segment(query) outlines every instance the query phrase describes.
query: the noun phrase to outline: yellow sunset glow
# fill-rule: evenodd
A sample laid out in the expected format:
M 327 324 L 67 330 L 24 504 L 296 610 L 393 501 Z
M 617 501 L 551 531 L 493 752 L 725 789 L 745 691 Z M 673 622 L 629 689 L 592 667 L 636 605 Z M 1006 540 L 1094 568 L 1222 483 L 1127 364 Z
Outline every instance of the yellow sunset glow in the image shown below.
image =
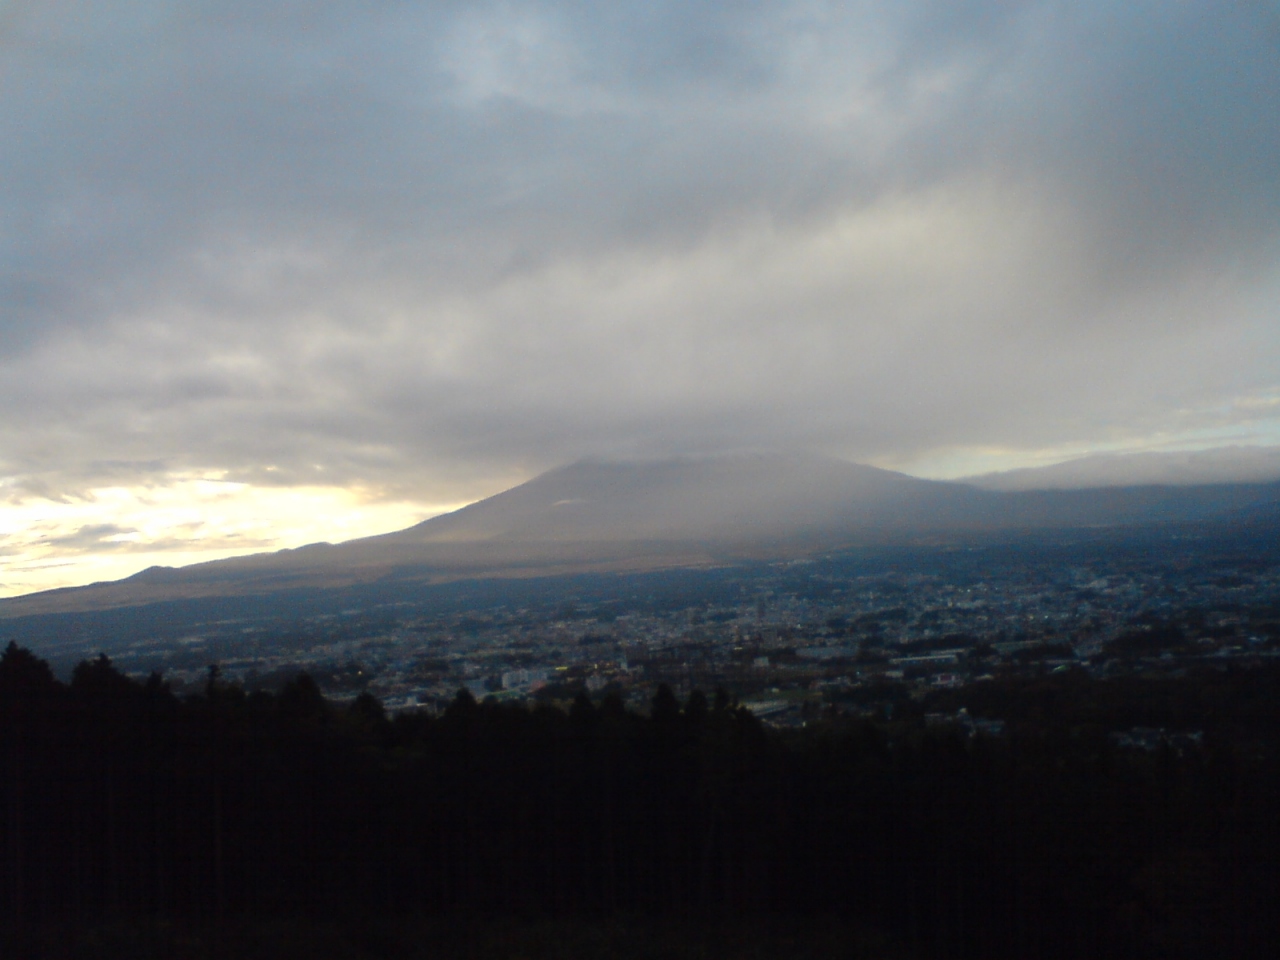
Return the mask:
M 0 504 L 0 597 L 125 577 L 153 565 L 178 566 L 251 553 L 291 548 L 319 541 L 336 542 L 393 531 L 465 505 L 381 500 L 370 490 L 324 486 L 282 487 L 257 486 L 204 477 L 173 477 L 166 483 L 141 487 L 102 487 L 63 501 L 29 497 Z

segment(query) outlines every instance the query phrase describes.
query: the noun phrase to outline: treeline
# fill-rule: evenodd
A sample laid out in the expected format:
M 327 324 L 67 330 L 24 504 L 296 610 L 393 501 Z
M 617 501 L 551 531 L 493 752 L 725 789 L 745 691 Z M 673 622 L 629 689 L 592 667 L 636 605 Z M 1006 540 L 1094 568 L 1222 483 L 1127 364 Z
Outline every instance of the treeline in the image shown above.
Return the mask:
M 794 923 L 857 921 L 933 957 L 1235 957 L 1275 955 L 1280 879 L 1278 753 L 1271 716 L 1248 715 L 1232 740 L 1207 734 L 1201 747 L 1122 750 L 1100 728 L 1032 711 L 1000 739 L 969 738 L 962 727 L 831 717 L 788 735 L 769 731 L 726 696 L 695 693 L 683 704 L 661 687 L 646 717 L 581 695 L 566 709 L 479 703 L 463 692 L 442 716 L 402 715 L 389 720 L 371 695 L 339 710 L 302 674 L 277 693 L 247 693 L 212 674 L 203 694 L 178 700 L 157 676 L 142 684 L 119 674 L 105 657 L 81 664 L 64 685 L 31 653 L 11 645 L 0 659 L 4 776 L 0 924 L 14 956 L 27 932 L 160 917 L 212 931 L 246 917 L 324 920 L 347 916 L 552 918 L 572 922 L 624 916 L 692 926 L 768 918 Z M 1280 694 L 1277 672 L 1255 671 L 1250 682 Z M 1213 694 L 1212 708 L 1229 712 L 1232 704 Z

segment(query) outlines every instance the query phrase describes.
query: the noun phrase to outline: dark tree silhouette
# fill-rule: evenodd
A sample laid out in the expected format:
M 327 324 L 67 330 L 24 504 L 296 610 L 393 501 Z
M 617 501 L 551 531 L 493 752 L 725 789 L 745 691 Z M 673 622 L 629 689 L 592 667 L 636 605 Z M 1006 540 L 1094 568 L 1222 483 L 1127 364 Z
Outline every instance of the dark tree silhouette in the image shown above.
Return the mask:
M 322 693 L 310 675 L 304 672 L 298 674 L 283 687 L 279 696 L 279 709 L 282 716 L 293 720 L 321 722 L 327 719 L 330 712 Z
M 78 666 L 69 685 L 59 683 L 41 660 L 12 645 L 0 657 L 0 703 L 4 742 L 0 949 L 4 956 L 35 956 L 39 930 L 64 936 L 160 919 L 212 935 L 248 918 L 319 925 L 334 917 L 456 918 L 549 917 L 571 924 L 606 915 L 687 926 L 759 920 L 817 930 L 826 919 L 884 929 L 923 957 L 1263 957 L 1277 954 L 1280 846 L 1273 820 L 1280 801 L 1280 669 L 1212 670 L 1173 678 L 1100 681 L 1074 674 L 1012 679 L 908 702 L 893 723 L 838 716 L 816 719 L 800 731 L 772 731 L 725 695 L 691 694 L 682 712 L 670 689 L 658 690 L 648 718 L 628 711 L 613 692 L 598 707 L 581 691 L 567 710 L 481 702 L 462 690 L 441 717 L 413 714 L 390 718 L 370 694 L 337 713 L 303 674 L 279 692 L 247 694 L 218 680 L 209 695 L 176 700 L 158 676 L 138 684 L 101 657 Z M 972 717 L 1006 719 L 1005 736 L 974 735 L 963 724 L 925 725 L 924 712 L 953 716 L 962 704 Z M 1172 731 L 1156 749 L 1121 747 L 1114 736 L 1138 726 Z M 1192 729 L 1203 737 L 1176 739 L 1172 732 Z
M 0 658 L 0 695 L 10 701 L 19 697 L 48 696 L 58 689 L 58 685 L 47 663 L 11 641 Z
M 693 690 L 685 704 L 684 713 L 687 721 L 695 725 L 705 722 L 709 714 L 709 704 L 706 696 L 699 690 Z
M 680 717 L 680 705 L 672 690 L 666 683 L 659 685 L 652 699 L 650 716 L 656 723 L 669 724 L 675 722 Z
M 93 661 L 83 661 L 74 668 L 70 686 L 71 693 L 79 698 L 100 703 L 126 702 L 134 698 L 140 691 L 139 685 L 116 669 L 106 654 L 102 653 Z

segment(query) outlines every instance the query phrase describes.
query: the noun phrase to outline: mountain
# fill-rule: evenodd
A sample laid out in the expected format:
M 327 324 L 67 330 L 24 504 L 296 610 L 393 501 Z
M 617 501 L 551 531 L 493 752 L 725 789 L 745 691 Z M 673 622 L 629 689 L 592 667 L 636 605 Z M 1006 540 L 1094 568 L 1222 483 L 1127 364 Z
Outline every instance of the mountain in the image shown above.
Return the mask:
M 639 462 L 582 461 L 544 474 L 510 490 L 402 531 L 333 545 L 323 544 L 178 568 L 153 568 L 121 581 L 53 591 L 0 601 L 0 617 L 112 608 L 199 597 L 263 595 L 289 589 L 339 587 L 378 581 L 431 582 L 487 577 L 523 577 L 582 572 L 636 571 L 722 564 L 749 559 L 786 559 L 874 543 L 918 542 L 993 533 L 1205 521 L 1253 524 L 1276 517 L 1280 484 L 1115 487 L 1106 489 L 994 491 L 963 483 L 932 481 L 824 457 L 765 454 Z
M 1143 485 L 1198 485 L 1270 483 L 1280 480 L 1280 446 L 1228 446 L 1200 451 L 1157 452 L 1093 455 L 1043 467 L 1018 469 L 969 477 L 961 481 L 987 490 L 1016 491 L 1062 489 L 1083 489 Z
M 962 485 L 920 479 L 880 469 L 817 456 L 750 455 L 639 462 L 582 461 L 547 473 L 513 489 L 380 540 L 387 543 L 554 542 L 705 541 L 728 543 L 787 540 L 819 534 L 832 529 L 899 529 L 939 520 L 954 522 L 968 512 L 982 509 L 989 497 Z

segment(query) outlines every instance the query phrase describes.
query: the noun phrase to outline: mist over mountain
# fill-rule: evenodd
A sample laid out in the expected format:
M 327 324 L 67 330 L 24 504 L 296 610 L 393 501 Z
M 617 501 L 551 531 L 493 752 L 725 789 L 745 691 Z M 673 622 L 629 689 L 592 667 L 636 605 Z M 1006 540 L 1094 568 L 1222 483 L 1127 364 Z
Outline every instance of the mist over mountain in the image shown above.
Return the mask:
M 749 559 L 789 559 L 858 546 L 1041 531 L 1210 521 L 1245 524 L 1276 517 L 1280 483 L 1127 486 L 1092 489 L 999 491 L 963 483 L 925 480 L 886 470 L 813 455 L 757 454 L 633 462 L 582 461 L 551 471 L 497 495 L 398 532 L 335 544 L 323 544 L 178 568 L 154 567 L 125 580 L 0 600 L 0 617 L 127 606 L 184 598 L 267 594 L 285 589 L 338 587 L 384 580 L 435 582 L 486 577 L 529 577 L 581 572 L 635 571 L 717 565 Z
M 1280 446 L 1228 446 L 1200 451 L 1157 452 L 1093 455 L 1043 467 L 1025 468 L 966 477 L 961 481 L 987 490 L 1006 491 L 1095 488 L 1140 485 L 1188 485 L 1266 483 L 1280 480 Z

